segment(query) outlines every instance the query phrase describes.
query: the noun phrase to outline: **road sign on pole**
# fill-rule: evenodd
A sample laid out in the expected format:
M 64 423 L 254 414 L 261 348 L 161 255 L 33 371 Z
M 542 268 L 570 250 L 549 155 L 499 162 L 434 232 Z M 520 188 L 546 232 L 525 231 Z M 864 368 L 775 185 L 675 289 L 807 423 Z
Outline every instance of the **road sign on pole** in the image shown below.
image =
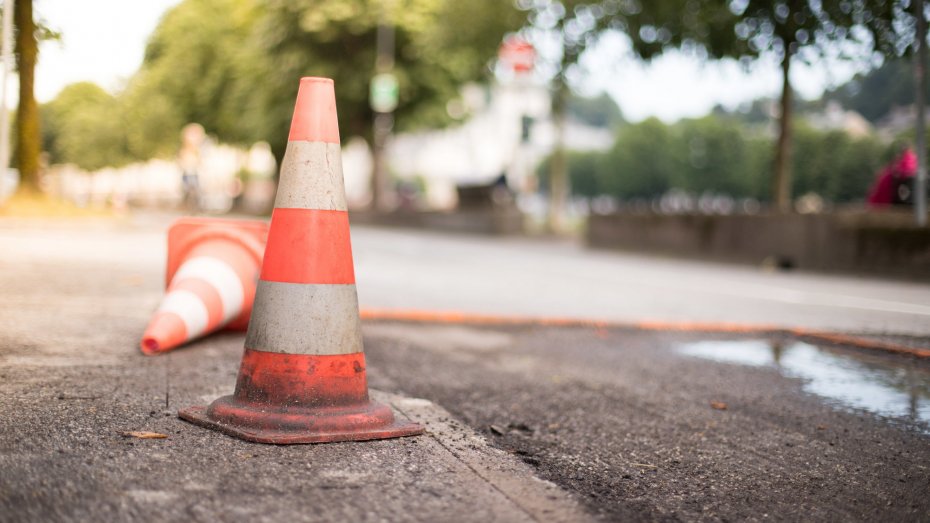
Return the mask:
M 389 113 L 396 109 L 398 102 L 399 88 L 397 79 L 395 75 L 391 73 L 381 73 L 373 76 L 370 86 L 370 103 L 371 107 L 375 112 L 382 113 Z
M 534 66 L 536 55 L 535 47 L 526 40 L 518 36 L 510 36 L 504 40 L 499 49 L 499 59 L 516 73 L 527 73 L 531 72 Z

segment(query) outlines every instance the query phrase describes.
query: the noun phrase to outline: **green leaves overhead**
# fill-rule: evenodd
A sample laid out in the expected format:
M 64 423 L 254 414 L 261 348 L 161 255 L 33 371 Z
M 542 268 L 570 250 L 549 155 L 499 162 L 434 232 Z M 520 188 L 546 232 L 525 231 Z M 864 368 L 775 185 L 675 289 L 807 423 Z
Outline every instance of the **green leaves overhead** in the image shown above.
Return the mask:
M 187 0 L 166 13 L 149 39 L 142 67 L 131 79 L 125 93 L 132 109 L 144 117 L 148 104 L 173 114 L 166 119 L 178 122 L 171 129 L 165 129 L 166 137 L 176 142 L 180 126 L 195 121 L 227 141 L 238 142 L 253 139 L 252 125 L 243 115 L 243 105 L 248 106 L 248 101 L 242 99 L 243 82 L 255 76 L 260 55 L 251 43 L 256 18 L 260 13 L 256 0 Z M 160 112 L 150 115 L 164 124 L 166 117 Z
M 684 48 L 707 57 L 754 57 L 761 53 L 806 50 L 813 55 L 827 49 L 846 51 L 845 43 L 875 40 L 879 53 L 906 54 L 914 28 L 904 0 L 519 0 L 264 0 L 184 0 L 165 14 L 148 41 L 143 65 L 120 94 L 107 98 L 85 86 L 63 94 L 44 111 L 48 131 L 44 134 L 55 161 L 90 165 L 172 155 L 176 150 L 181 126 L 196 121 L 222 141 L 246 144 L 265 139 L 282 155 L 300 76 L 312 75 L 335 78 L 342 136 L 370 136 L 373 114 L 368 104 L 369 82 L 375 71 L 376 30 L 380 22 L 395 26 L 395 74 L 399 83 L 399 105 L 396 115 L 396 130 L 441 126 L 450 121 L 445 108 L 464 82 L 486 79 L 503 36 L 518 29 L 531 38 L 555 38 L 562 45 L 549 69 L 564 88 L 565 73 L 575 66 L 582 53 L 605 31 L 619 30 L 629 36 L 634 54 L 647 60 L 671 48 Z M 100 128 L 99 136 L 108 136 L 113 125 L 122 127 L 124 139 L 100 140 L 101 154 L 81 152 L 80 139 L 64 136 L 73 129 Z M 96 112 L 75 109 L 71 104 L 102 108 Z
M 398 0 L 388 1 L 366 0 L 268 0 L 256 35 L 268 53 L 267 72 L 261 78 L 269 93 L 275 93 L 280 97 L 275 100 L 266 99 L 266 106 L 278 131 L 267 129 L 276 136 L 284 136 L 297 86 L 296 78 L 307 75 L 332 77 L 336 82 L 341 132 L 345 136 L 370 134 L 373 116 L 368 104 L 369 81 L 374 70 L 377 26 L 382 19 L 395 27 L 395 74 L 399 80 L 400 103 L 396 116 L 398 129 L 441 125 L 448 121 L 445 103 L 458 95 L 458 89 L 463 83 L 484 78 L 504 34 L 519 28 L 523 20 L 520 13 L 507 3 L 496 0 L 475 0 L 467 2 L 448 0 Z
M 201 123 L 209 133 L 226 142 L 247 144 L 261 139 L 270 142 L 279 156 L 283 154 L 300 76 L 325 76 L 335 79 L 341 132 L 344 138 L 354 135 L 370 136 L 373 116 L 368 104 L 369 82 L 375 71 L 376 31 L 382 19 L 396 25 L 395 73 L 400 83 L 400 103 L 396 120 L 399 130 L 447 123 L 446 103 L 457 96 L 461 84 L 485 78 L 503 36 L 523 25 L 524 15 L 509 3 L 498 0 L 268 0 L 185 0 L 167 12 L 149 39 L 142 66 L 117 99 L 128 137 L 123 152 L 136 159 L 170 155 L 176 151 L 179 129 L 188 122 Z M 65 149 L 58 149 L 54 161 L 75 161 Z

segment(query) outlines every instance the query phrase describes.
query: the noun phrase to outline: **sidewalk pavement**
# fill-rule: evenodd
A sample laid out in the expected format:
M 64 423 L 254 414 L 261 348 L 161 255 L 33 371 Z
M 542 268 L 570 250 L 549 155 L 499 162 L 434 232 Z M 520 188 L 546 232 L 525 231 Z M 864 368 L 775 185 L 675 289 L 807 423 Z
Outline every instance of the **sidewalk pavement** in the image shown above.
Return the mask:
M 429 401 L 375 391 L 374 399 L 393 405 L 397 414 L 420 422 L 428 429 L 425 436 L 372 442 L 280 447 L 247 443 L 185 423 L 175 416 L 176 407 L 201 402 L 228 391 L 218 383 L 228 380 L 236 336 L 228 336 L 220 342 L 223 358 L 207 359 L 203 351 L 187 356 L 182 353 L 145 360 L 140 356 L 107 356 L 103 360 L 32 349 L 32 355 L 3 353 L 0 413 L 5 420 L 0 430 L 0 521 L 582 521 L 590 519 L 572 499 L 553 484 L 535 478 L 530 467 L 508 454 L 488 446 L 487 441 Z M 145 431 L 167 435 L 166 439 L 140 439 L 123 435 L 131 431 Z

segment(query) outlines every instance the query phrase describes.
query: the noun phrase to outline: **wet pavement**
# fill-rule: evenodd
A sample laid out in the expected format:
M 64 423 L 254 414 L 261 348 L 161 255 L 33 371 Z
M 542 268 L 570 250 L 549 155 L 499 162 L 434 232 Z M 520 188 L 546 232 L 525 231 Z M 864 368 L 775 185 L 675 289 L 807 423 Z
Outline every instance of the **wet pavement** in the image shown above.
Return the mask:
M 668 333 L 618 329 L 402 324 L 370 324 L 367 329 L 372 364 L 379 367 L 378 378 L 436 402 L 510 452 L 537 468 L 538 473 L 585 500 L 590 511 L 608 520 L 685 520 L 923 521 L 930 519 L 930 440 L 925 412 L 928 365 L 924 360 L 831 346 L 818 347 L 787 337 L 764 339 L 682 332 Z
M 681 354 L 727 363 L 775 369 L 784 376 L 801 380 L 804 391 L 822 398 L 828 404 L 847 409 L 861 409 L 889 419 L 926 427 L 930 424 L 930 370 L 923 366 L 911 365 L 908 360 L 879 354 L 868 354 L 835 348 L 827 348 L 796 341 L 789 342 L 749 339 L 732 341 L 706 341 L 683 344 L 678 349 Z

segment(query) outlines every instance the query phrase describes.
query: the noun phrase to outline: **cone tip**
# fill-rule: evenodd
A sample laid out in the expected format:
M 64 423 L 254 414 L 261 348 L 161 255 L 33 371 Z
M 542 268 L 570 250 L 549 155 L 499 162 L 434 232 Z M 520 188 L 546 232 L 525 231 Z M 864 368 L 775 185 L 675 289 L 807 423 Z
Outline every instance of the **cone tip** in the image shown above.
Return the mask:
M 147 355 L 152 355 L 161 352 L 160 345 L 158 341 L 155 337 L 151 336 L 147 336 L 142 339 L 140 346 L 143 353 Z
M 140 349 L 144 354 L 151 355 L 165 352 L 181 345 L 186 341 L 187 335 L 186 327 L 182 319 L 173 313 L 157 313 L 150 322 L 144 333 L 140 345 Z
M 332 79 L 320 77 L 302 77 L 300 83 L 288 140 L 293 141 L 323 142 L 336 144 L 340 144 L 335 97 L 334 84 Z
M 323 77 L 315 77 L 307 76 L 300 79 L 301 83 L 311 83 L 315 82 L 332 84 L 334 83 L 332 79 Z

